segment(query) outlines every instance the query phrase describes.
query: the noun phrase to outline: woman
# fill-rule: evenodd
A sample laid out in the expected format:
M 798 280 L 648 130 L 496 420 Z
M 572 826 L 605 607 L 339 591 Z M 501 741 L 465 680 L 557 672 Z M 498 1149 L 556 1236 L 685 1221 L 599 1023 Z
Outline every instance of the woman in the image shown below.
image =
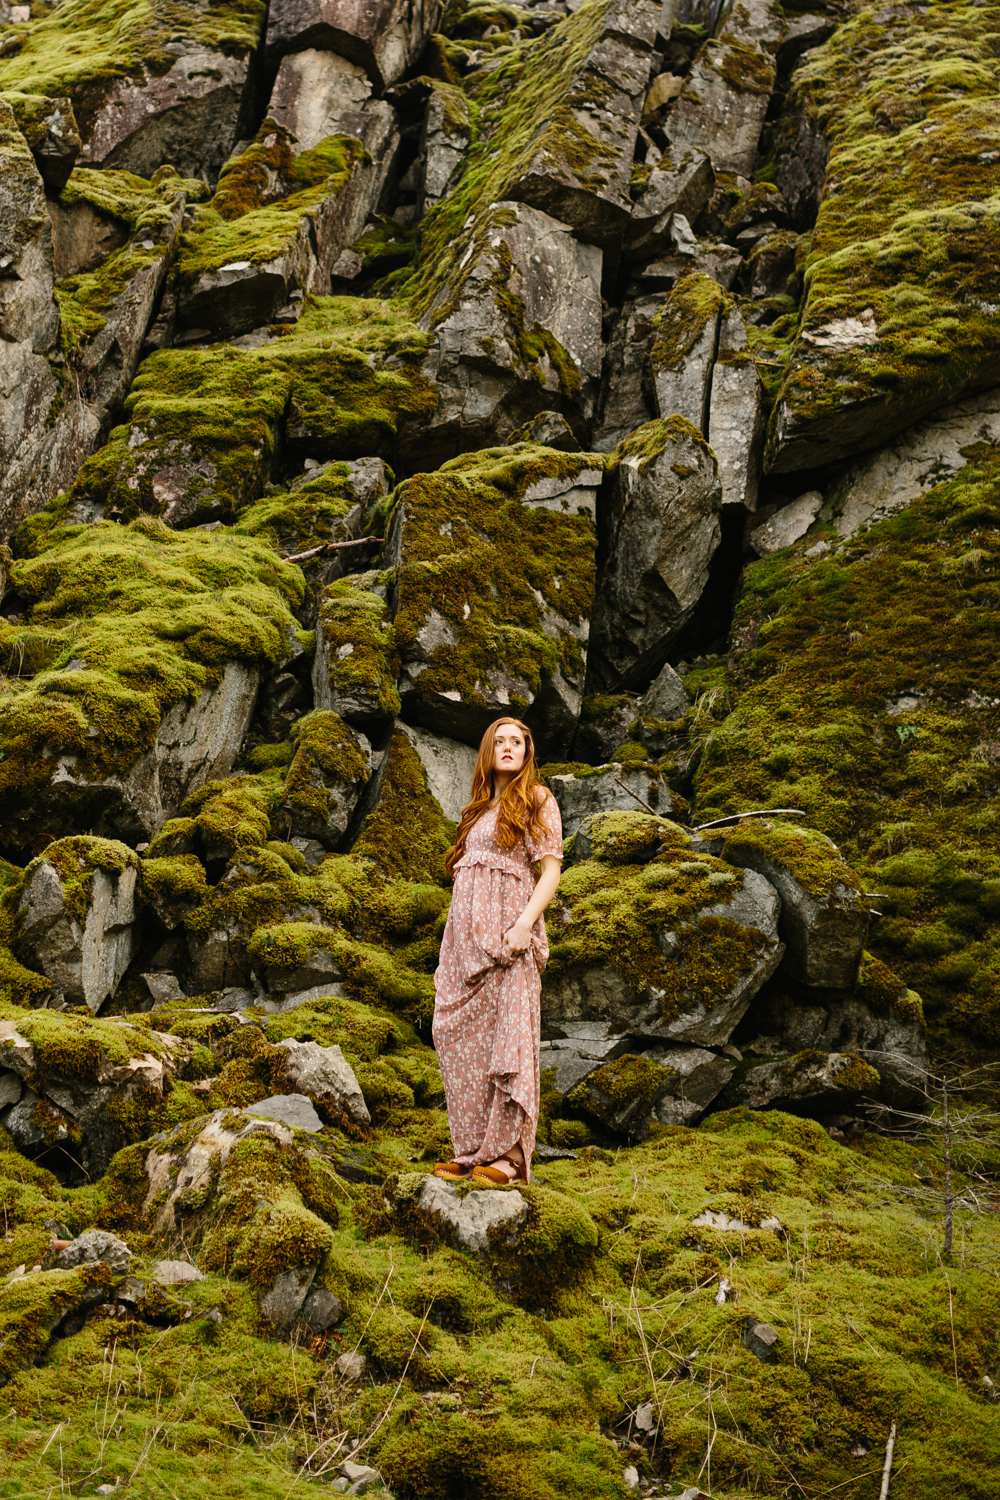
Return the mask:
M 463 812 L 455 842 L 446 856 L 446 867 L 454 877 L 454 892 L 435 977 L 436 997 L 433 1034 L 445 1087 L 455 1160 L 437 1165 L 434 1175 L 496 1187 L 529 1177 L 539 1109 L 540 976 L 549 954 L 542 914 L 558 888 L 562 855 L 561 819 L 555 799 L 538 781 L 531 732 L 517 719 L 503 717 L 490 725 L 481 742 L 469 802 Z M 542 867 L 536 884 L 531 869 L 536 862 Z

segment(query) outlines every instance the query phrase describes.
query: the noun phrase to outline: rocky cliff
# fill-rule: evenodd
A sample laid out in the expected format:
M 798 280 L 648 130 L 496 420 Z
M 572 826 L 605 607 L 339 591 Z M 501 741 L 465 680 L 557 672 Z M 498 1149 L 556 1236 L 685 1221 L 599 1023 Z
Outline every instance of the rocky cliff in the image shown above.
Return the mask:
M 558 1500 L 571 1496 L 878 1495 L 889 1426 L 898 1425 L 891 1500 L 996 1495 L 1000 1453 L 991 1406 L 999 1376 L 993 1061 L 1000 1046 L 1000 324 L 995 284 L 1000 146 L 1000 12 L 988 6 L 683 0 L 232 0 L 226 3 L 0 2 L 0 671 L 0 1376 L 10 1414 L 0 1435 L 3 1492 L 213 1497 L 391 1489 L 399 1500 Z M 443 864 L 484 727 L 506 711 L 531 724 L 568 836 L 543 991 L 543 1092 L 536 1183 L 499 1194 L 455 1188 L 425 1175 L 450 1144 L 430 1032 L 436 952 L 450 897 Z M 938 1078 L 977 1069 L 973 1120 L 954 1123 L 946 1178 Z

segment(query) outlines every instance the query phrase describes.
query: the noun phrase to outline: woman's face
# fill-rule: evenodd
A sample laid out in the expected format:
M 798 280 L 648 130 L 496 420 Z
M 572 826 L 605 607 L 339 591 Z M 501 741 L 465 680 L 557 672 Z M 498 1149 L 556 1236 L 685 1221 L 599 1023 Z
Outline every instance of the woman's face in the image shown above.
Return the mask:
M 526 751 L 525 739 L 521 731 L 511 724 L 503 724 L 496 731 L 494 745 L 494 771 L 515 774 L 523 767 Z

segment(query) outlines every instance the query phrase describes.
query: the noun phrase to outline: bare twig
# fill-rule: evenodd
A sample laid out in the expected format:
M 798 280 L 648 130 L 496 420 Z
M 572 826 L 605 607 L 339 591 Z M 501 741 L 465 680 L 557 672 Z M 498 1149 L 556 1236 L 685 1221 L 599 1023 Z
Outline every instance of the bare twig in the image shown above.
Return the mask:
M 382 544 L 385 539 L 376 537 L 364 537 L 338 542 L 330 542 L 299 553 L 284 557 L 283 560 L 290 563 L 300 563 L 318 556 L 325 555 L 336 550 L 369 544 Z
M 728 816 L 699 825 L 692 831 L 696 833 L 709 829 L 734 825 L 745 819 L 749 818 L 782 815 L 787 816 L 806 816 L 805 811 L 788 808 L 754 810 Z
M 897 1422 L 893 1419 L 886 1447 L 886 1453 L 882 1476 L 879 1500 L 887 1500 L 890 1482 L 893 1456 L 897 1429 Z
M 650 813 L 657 816 L 654 809 L 642 798 L 627 785 L 621 777 L 616 776 L 616 781 L 622 786 L 624 790 L 645 808 Z

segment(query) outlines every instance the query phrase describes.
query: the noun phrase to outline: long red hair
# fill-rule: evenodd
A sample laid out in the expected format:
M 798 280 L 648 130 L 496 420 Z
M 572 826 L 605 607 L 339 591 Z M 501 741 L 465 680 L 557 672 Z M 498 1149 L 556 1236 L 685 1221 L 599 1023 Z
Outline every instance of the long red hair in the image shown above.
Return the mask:
M 462 814 L 454 843 L 446 853 L 445 863 L 449 876 L 464 852 L 467 838 L 471 829 L 488 808 L 493 798 L 495 779 L 495 742 L 497 730 L 504 725 L 513 725 L 525 738 L 524 764 L 500 794 L 495 838 L 502 849 L 512 849 L 529 830 L 533 837 L 540 838 L 549 830 L 540 812 L 550 793 L 539 799 L 536 789 L 542 785 L 537 775 L 534 743 L 531 732 L 524 723 L 512 717 L 502 717 L 491 723 L 482 738 L 472 782 L 471 797 Z

